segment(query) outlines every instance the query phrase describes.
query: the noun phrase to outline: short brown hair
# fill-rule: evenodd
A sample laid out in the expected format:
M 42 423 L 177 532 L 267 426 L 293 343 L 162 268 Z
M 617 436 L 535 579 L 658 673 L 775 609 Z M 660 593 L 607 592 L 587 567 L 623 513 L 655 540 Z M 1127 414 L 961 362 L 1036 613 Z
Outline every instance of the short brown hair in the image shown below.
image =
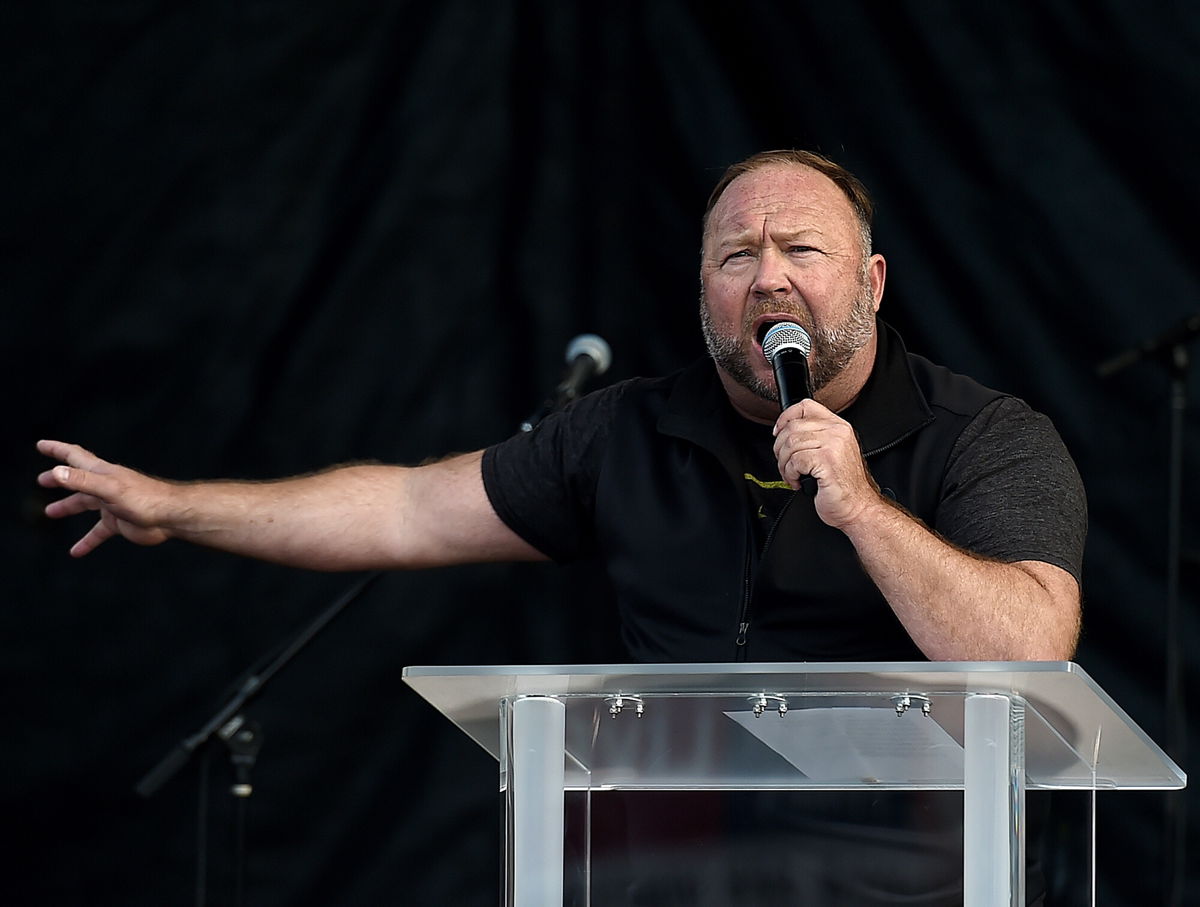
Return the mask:
M 736 178 L 769 165 L 777 164 L 807 167 L 823 174 L 833 181 L 846 196 L 851 205 L 859 224 L 864 257 L 870 255 L 874 212 L 874 204 L 866 187 L 855 175 L 840 165 L 818 153 L 796 149 L 781 149 L 760 152 L 730 166 L 724 173 L 710 194 L 703 216 L 703 236 L 707 236 L 711 212 L 726 189 Z

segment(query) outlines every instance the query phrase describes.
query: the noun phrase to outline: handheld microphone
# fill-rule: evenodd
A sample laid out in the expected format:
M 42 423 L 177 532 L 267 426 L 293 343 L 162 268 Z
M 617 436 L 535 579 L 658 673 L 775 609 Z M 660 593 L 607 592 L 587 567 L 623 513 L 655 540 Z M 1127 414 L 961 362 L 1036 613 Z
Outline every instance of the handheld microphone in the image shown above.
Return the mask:
M 794 403 L 812 396 L 810 375 L 808 367 L 808 356 L 811 350 L 811 338 L 803 328 L 792 322 L 780 322 L 771 326 L 763 335 L 761 343 L 765 357 L 771 362 L 776 380 L 781 410 L 785 410 Z M 807 496 L 814 496 L 818 489 L 817 482 L 810 475 L 800 477 L 800 491 Z
M 792 322 L 780 322 L 771 326 L 764 334 L 761 343 L 764 354 L 774 370 L 781 409 L 786 409 L 794 403 L 812 396 L 808 360 L 811 349 L 811 338 L 803 328 Z
M 535 413 L 520 424 L 520 431 L 529 432 L 548 414 L 562 408 L 577 398 L 583 388 L 592 378 L 605 373 L 611 364 L 612 354 L 609 344 L 601 337 L 595 334 L 581 334 L 572 339 L 567 345 L 565 359 L 568 367 L 564 377 L 556 387 L 551 398 L 547 399 Z

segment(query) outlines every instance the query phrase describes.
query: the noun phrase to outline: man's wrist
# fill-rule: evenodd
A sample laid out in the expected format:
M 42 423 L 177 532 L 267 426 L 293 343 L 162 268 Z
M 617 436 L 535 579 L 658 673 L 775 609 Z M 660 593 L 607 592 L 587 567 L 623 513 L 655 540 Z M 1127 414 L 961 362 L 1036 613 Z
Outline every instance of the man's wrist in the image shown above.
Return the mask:
M 888 531 L 889 527 L 896 526 L 901 521 L 912 521 L 912 517 L 896 502 L 873 487 L 860 505 L 843 521 L 837 527 L 853 541 L 858 537 L 864 537 Z

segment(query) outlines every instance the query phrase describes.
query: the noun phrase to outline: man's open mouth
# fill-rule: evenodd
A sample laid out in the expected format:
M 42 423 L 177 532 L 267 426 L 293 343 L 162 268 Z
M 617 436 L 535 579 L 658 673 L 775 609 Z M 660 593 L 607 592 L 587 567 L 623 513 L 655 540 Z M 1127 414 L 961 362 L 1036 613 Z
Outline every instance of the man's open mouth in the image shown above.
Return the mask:
M 756 348 L 761 354 L 763 339 L 768 331 L 777 324 L 785 322 L 796 323 L 797 319 L 793 316 L 782 313 L 768 313 L 760 316 L 755 320 L 753 334 Z

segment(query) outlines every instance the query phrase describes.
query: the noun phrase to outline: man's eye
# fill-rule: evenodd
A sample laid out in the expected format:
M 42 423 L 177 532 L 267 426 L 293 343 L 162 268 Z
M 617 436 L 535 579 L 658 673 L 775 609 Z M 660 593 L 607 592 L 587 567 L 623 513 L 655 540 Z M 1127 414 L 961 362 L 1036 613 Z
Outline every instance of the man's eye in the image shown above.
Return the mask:
M 815 247 L 804 245 L 792 245 L 788 247 L 788 252 L 794 254 L 799 254 L 819 251 L 814 248 Z
M 751 252 L 748 250 L 738 250 L 727 255 L 724 261 L 727 263 L 742 258 L 747 258 L 751 256 Z

